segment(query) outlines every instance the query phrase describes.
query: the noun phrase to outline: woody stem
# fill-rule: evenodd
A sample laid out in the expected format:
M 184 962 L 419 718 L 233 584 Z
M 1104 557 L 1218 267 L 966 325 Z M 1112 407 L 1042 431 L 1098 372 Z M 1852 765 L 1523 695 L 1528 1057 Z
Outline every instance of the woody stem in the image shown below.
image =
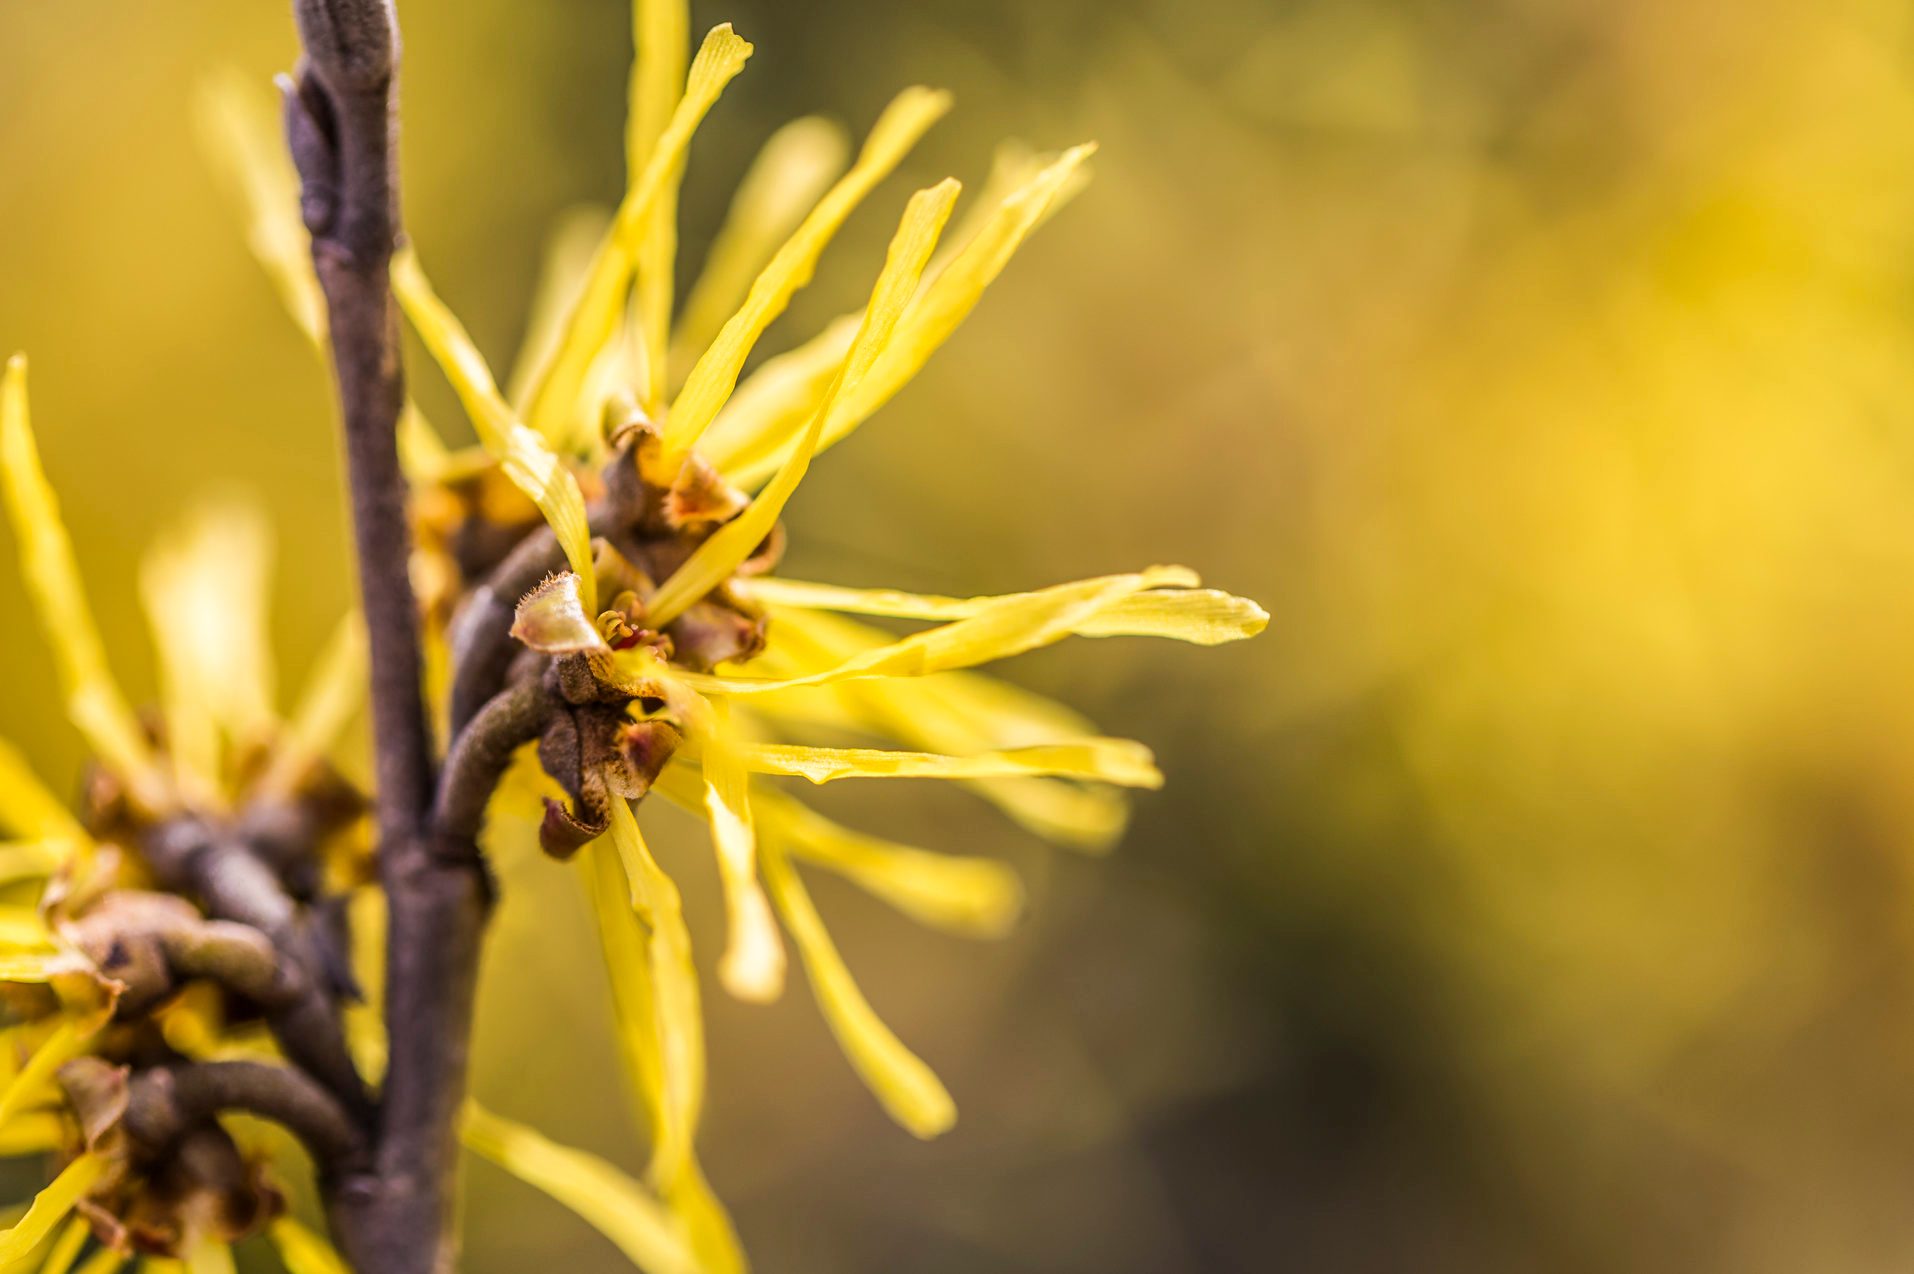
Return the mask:
M 286 93 L 287 135 L 302 185 L 302 208 L 326 305 L 341 410 L 361 593 L 369 633 L 381 876 L 389 914 L 386 1003 L 389 1061 L 374 1144 L 374 1170 L 334 1189 L 330 1208 L 340 1245 L 361 1274 L 430 1274 L 451 1268 L 456 1122 L 463 1103 L 479 950 L 491 891 L 473 838 L 451 845 L 428 829 L 435 779 L 421 689 L 418 609 L 408 574 L 410 538 L 395 435 L 404 397 L 395 306 L 388 270 L 400 233 L 397 197 L 394 91 L 400 41 L 391 0 L 295 0 L 294 9 L 305 57 Z

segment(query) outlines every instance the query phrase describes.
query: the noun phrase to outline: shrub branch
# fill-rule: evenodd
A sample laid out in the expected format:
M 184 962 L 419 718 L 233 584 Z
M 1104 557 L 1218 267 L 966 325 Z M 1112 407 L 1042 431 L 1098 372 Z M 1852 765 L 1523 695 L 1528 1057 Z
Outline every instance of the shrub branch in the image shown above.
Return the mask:
M 400 235 L 397 195 L 394 90 L 400 43 L 391 0 L 294 0 L 304 59 L 285 91 L 288 142 L 302 182 L 302 207 L 326 304 L 344 436 L 360 585 L 369 632 L 381 877 L 389 912 L 386 1001 L 389 1065 L 374 1141 L 372 1178 L 357 1177 L 334 1190 L 331 1211 L 341 1248 L 362 1274 L 428 1274 L 453 1265 L 452 1211 L 457 1121 L 464 1097 L 478 958 L 491 889 L 475 839 L 485 793 L 473 795 L 468 767 L 454 765 L 455 791 L 442 800 L 437 791 L 421 689 L 418 607 L 408 576 L 410 538 L 395 433 L 403 398 L 396 306 L 389 284 L 390 260 Z M 502 767 L 491 746 L 454 738 L 453 758 L 484 755 L 487 791 Z M 457 815 L 435 827 L 435 806 Z

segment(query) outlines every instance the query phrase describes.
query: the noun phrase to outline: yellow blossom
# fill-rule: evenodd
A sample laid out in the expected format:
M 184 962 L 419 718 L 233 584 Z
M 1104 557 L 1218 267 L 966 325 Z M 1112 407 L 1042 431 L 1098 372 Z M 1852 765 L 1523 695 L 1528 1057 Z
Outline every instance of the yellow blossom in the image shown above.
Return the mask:
M 907 87 L 880 115 L 847 168 L 845 134 L 826 121 L 800 120 L 766 142 L 681 309 L 674 314 L 677 192 L 695 134 L 754 51 L 726 25 L 712 30 L 691 58 L 684 0 L 636 0 L 624 198 L 610 217 L 572 212 L 558 226 L 509 395 L 408 251 L 395 261 L 394 284 L 406 312 L 472 419 L 483 455 L 451 453 L 410 413 L 407 469 L 423 502 L 482 472 L 502 474 L 531 500 L 553 532 L 563 561 L 486 640 L 513 639 L 593 680 L 621 727 L 592 760 L 602 771 L 568 776 L 572 826 L 603 835 L 577 854 L 611 980 L 619 1049 L 648 1129 L 652 1158 L 642 1183 L 472 1106 L 465 1119 L 466 1144 L 580 1212 L 644 1269 L 741 1270 L 744 1258 L 694 1152 L 705 1087 L 700 992 L 677 885 L 646 847 L 633 804 L 652 788 L 707 822 L 726 904 L 720 983 L 743 1000 L 769 1000 L 782 986 L 788 935 L 829 1025 L 859 1075 L 898 1122 L 921 1137 L 950 1128 L 957 1107 L 934 1071 L 891 1032 L 856 986 L 799 874 L 801 863 L 837 873 L 926 923 L 981 937 L 1004 933 L 1023 905 L 1016 875 L 995 860 L 953 857 L 847 828 L 809 809 L 780 781 L 935 777 L 974 789 L 1023 826 L 1063 845 L 1103 850 L 1123 831 L 1126 790 L 1159 787 L 1164 778 L 1143 743 L 1107 737 L 1074 711 L 974 670 L 1075 637 L 1149 636 L 1206 646 L 1256 635 L 1269 618 L 1256 604 L 1202 584 L 1187 567 L 1157 566 L 1000 596 L 944 597 L 785 579 L 775 572 L 782 527 L 813 461 L 892 401 L 970 314 L 1011 258 L 1085 183 L 1093 143 L 1046 154 L 1006 147 L 983 196 L 951 223 L 958 185 L 941 182 L 910 197 L 864 308 L 744 371 L 772 324 L 814 275 L 839 229 L 952 104 L 939 89 Z M 244 183 L 248 191 L 285 188 L 287 177 L 273 148 L 229 137 L 248 162 L 282 167 Z M 254 209 L 254 246 L 275 276 L 301 268 Z M 925 626 L 901 636 L 847 617 L 868 615 Z M 641 511 L 617 503 L 628 490 L 642 491 Z M 222 118 L 268 120 L 266 113 L 228 110 Z M 305 284 L 281 280 L 295 306 Z
M 107 1026 L 122 1006 L 125 984 L 96 966 L 83 941 L 94 906 L 173 904 L 175 923 L 210 924 L 185 900 L 137 892 L 149 878 L 139 859 L 144 835 L 172 818 L 221 821 L 249 803 L 297 801 L 313 783 L 328 784 L 327 755 L 364 696 L 363 638 L 356 618 L 348 618 L 308 691 L 282 720 L 267 632 L 269 539 L 262 515 L 245 503 L 225 498 L 198 504 L 158 536 L 141 567 L 139 590 L 159 656 L 161 713 L 154 729 L 133 714 L 109 668 L 54 495 L 40 461 L 27 408 L 24 358 L 13 359 L 0 392 L 0 483 L 35 610 L 53 653 L 73 724 L 88 738 L 106 782 L 91 787 L 84 821 L 49 793 L 14 749 L 0 741 L 0 835 L 0 876 L 7 883 L 41 884 L 38 907 L 0 906 L 0 982 L 9 984 L 10 1023 L 0 1036 L 0 1154 L 51 1156 L 60 1169 L 13 1227 L 0 1234 L 0 1264 L 31 1255 L 36 1268 L 106 1272 L 124 1262 L 126 1252 L 109 1246 L 80 1262 L 90 1224 L 60 1224 L 84 1198 L 100 1217 L 139 1200 L 140 1177 L 97 1125 L 76 1117 L 72 1069 L 90 1065 L 112 1073 L 130 1059 Z M 171 970 L 150 1015 L 160 1038 L 182 1058 L 257 1058 L 271 1050 L 261 1031 L 226 1031 L 217 1010 L 207 1013 L 198 974 Z M 225 1221 L 190 1193 L 174 1192 L 144 1199 L 177 1228 L 178 1269 L 213 1274 L 234 1269 Z M 273 1166 L 279 1174 L 305 1172 L 296 1159 L 281 1155 Z M 342 889 L 358 886 L 359 867 L 345 866 Z

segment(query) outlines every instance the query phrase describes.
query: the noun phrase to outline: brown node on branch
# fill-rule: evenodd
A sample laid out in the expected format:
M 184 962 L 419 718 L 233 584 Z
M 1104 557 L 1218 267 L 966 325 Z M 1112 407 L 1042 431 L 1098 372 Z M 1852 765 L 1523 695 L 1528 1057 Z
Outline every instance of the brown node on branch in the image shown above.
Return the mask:
M 548 798 L 540 832 L 541 847 L 554 858 L 565 859 L 605 832 L 609 824 L 609 803 L 615 799 L 637 799 L 643 797 L 683 738 L 675 727 L 662 720 L 633 722 L 629 712 L 638 699 L 630 685 L 618 685 L 604 678 L 586 653 L 556 656 L 550 674 L 558 691 L 558 704 L 537 740 L 540 765 L 570 798 L 569 806 Z
M 580 474 L 595 542 L 599 595 L 614 597 L 613 617 L 600 636 L 614 648 L 645 641 L 660 649 L 672 664 L 695 672 L 750 658 L 764 649 L 765 618 L 724 586 L 695 603 L 658 633 L 648 628 L 643 601 L 747 502 L 711 470 L 694 463 L 668 465 L 653 425 L 628 399 L 607 409 L 612 453 L 597 474 Z M 414 495 L 414 506 L 432 506 L 435 518 L 451 518 L 421 540 L 427 578 L 458 579 L 454 592 L 463 599 L 446 628 L 454 663 L 451 724 L 456 733 L 501 686 L 515 651 L 514 617 L 525 598 L 568 565 L 552 531 L 536 521 L 528 500 L 516 495 L 524 529 L 502 550 L 485 524 L 484 509 L 469 498 L 470 477 Z M 782 554 L 783 533 L 776 528 L 737 573 L 744 576 L 769 570 Z M 479 575 L 451 546 L 489 543 L 496 562 Z
M 78 1128 L 78 1140 L 64 1152 L 69 1156 L 84 1150 L 104 1161 L 105 1169 L 75 1209 L 90 1223 L 96 1239 L 115 1249 L 177 1259 L 199 1242 L 233 1243 L 259 1232 L 285 1209 L 285 1195 L 271 1182 L 264 1159 L 246 1155 L 209 1112 L 178 1114 L 159 1140 L 143 1141 L 128 1125 L 137 1123 L 135 1103 L 141 1100 L 131 1067 L 84 1056 L 63 1064 L 56 1077 Z
M 114 1016 L 121 1021 L 150 1014 L 192 981 L 206 980 L 237 999 L 225 1015 L 230 1018 L 289 1007 L 306 992 L 306 976 L 293 962 L 282 959 L 269 937 L 247 924 L 208 919 L 184 899 L 166 894 L 127 890 L 107 893 L 75 918 L 58 922 L 61 933 L 84 953 L 102 974 L 123 984 Z

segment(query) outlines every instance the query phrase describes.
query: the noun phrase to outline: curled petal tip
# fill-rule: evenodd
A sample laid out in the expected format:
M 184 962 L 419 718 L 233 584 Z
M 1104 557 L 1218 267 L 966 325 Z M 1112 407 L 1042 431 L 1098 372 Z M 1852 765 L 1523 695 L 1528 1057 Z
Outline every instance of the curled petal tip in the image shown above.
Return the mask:
M 780 998 L 784 983 L 784 967 L 781 951 L 774 964 L 758 956 L 728 956 L 721 962 L 720 979 L 728 992 L 735 998 L 746 1003 L 769 1004 Z
M 569 859 L 581 848 L 605 833 L 608 823 L 586 811 L 582 817 L 557 800 L 546 798 L 544 815 L 539 830 L 539 839 L 542 850 L 550 856 L 561 861 Z
M 581 600 L 579 577 L 570 571 L 549 575 L 518 603 L 510 635 L 533 649 L 546 654 L 565 654 L 605 650 L 605 643 Z

